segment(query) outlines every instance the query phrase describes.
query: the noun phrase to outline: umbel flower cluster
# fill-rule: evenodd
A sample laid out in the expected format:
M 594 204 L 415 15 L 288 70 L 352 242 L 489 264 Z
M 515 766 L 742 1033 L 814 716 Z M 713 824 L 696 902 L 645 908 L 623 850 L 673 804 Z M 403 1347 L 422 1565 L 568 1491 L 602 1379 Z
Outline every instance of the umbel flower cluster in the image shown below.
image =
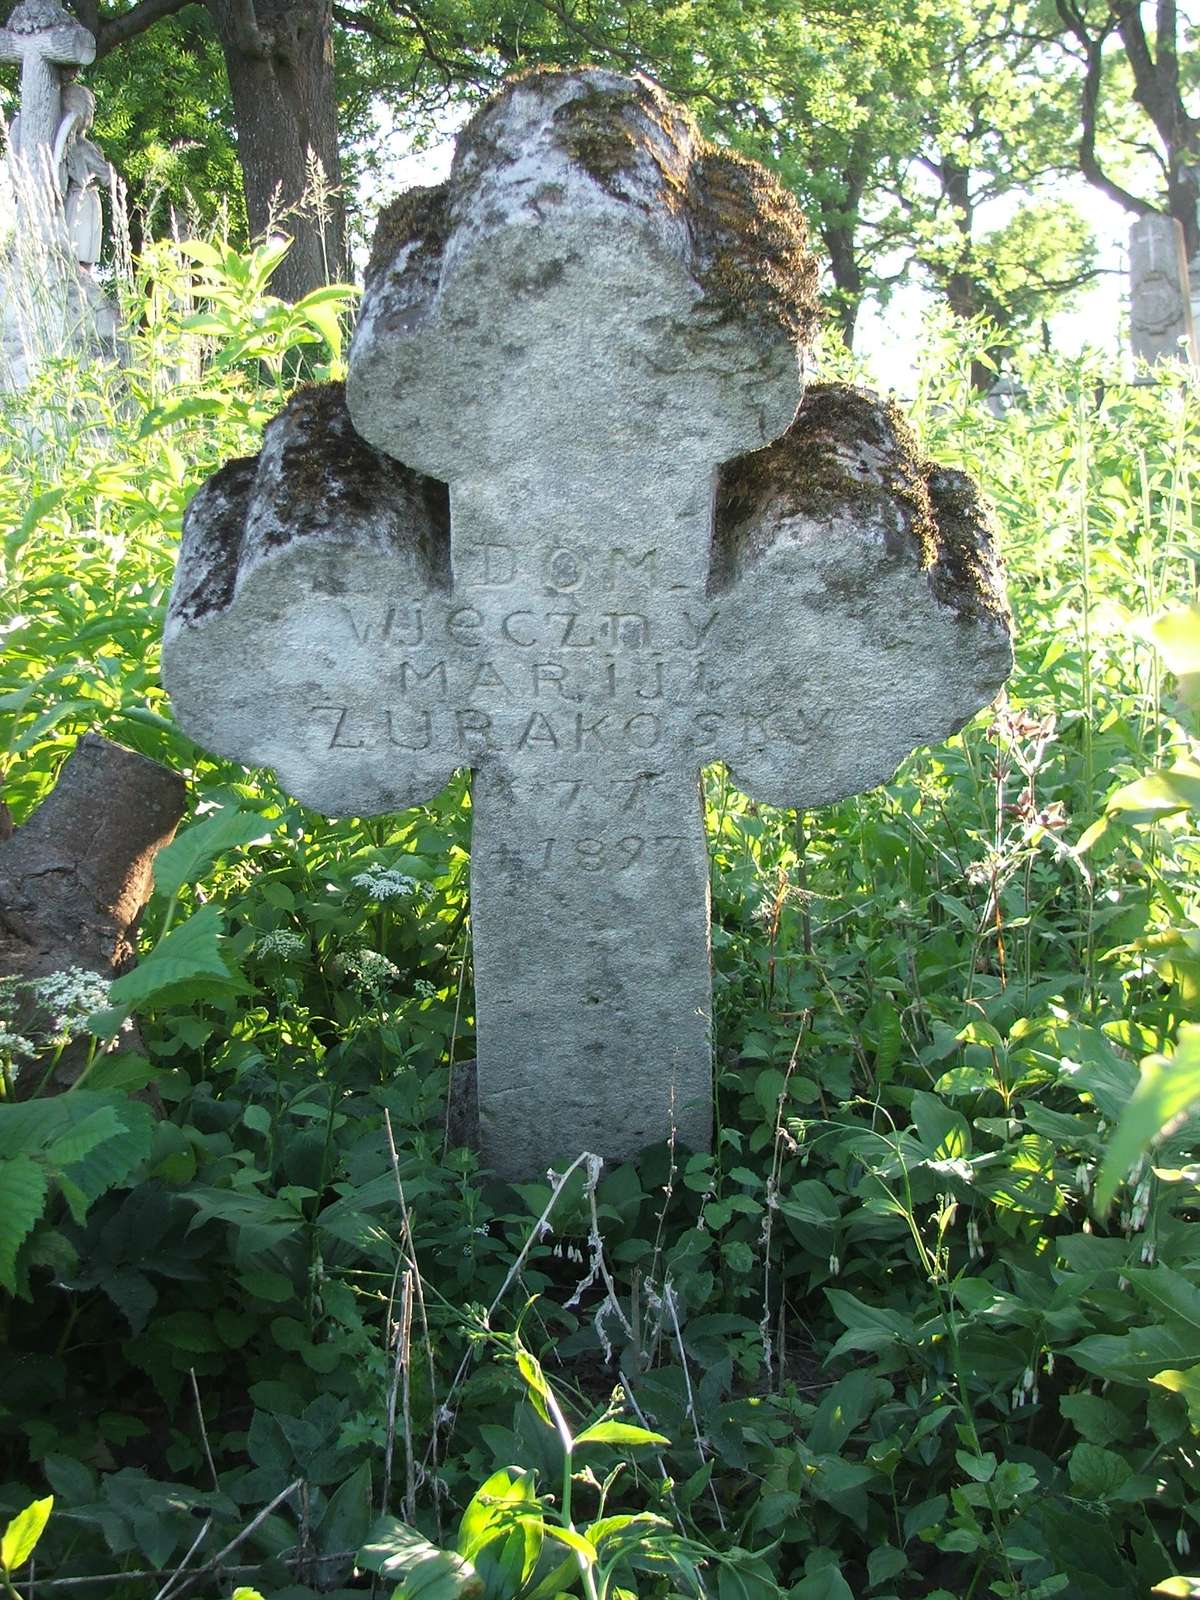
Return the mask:
M 13 1057 L 34 1055 L 37 1049 L 28 1037 L 15 1031 L 9 1026 L 18 1010 L 33 1009 L 37 1025 L 29 1024 L 32 1032 L 46 1035 L 46 1043 L 63 1047 L 77 1034 L 86 1030 L 88 1017 L 108 1005 L 110 985 L 106 978 L 94 971 L 73 966 L 35 980 L 7 979 L 0 982 L 0 1051 Z
M 417 880 L 390 868 L 373 865 L 352 876 L 350 880 L 352 886 L 359 889 L 376 901 L 383 902 L 394 899 L 411 899 L 420 887 Z
M 293 931 L 282 929 L 264 933 L 255 941 L 254 950 L 257 955 L 264 957 L 272 957 L 285 961 L 297 960 L 307 952 L 307 941 L 299 934 Z
M 400 978 L 400 971 L 385 955 L 368 948 L 361 948 L 340 954 L 335 965 L 364 993 L 378 998 L 385 988 Z

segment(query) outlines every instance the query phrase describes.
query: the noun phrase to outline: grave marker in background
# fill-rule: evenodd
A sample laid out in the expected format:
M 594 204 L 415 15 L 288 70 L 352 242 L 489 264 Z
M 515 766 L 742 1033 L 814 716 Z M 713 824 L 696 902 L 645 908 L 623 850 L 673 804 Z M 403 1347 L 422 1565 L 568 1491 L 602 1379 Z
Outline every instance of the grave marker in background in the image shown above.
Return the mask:
M 99 185 L 109 188 L 116 182 L 112 169 L 88 135 L 94 115 L 94 98 L 74 75 L 95 58 L 95 37 L 55 0 L 20 0 L 0 31 L 0 61 L 21 63 L 20 107 L 8 132 L 7 201 L 12 210 L 12 231 L 0 269 L 0 387 L 23 387 L 41 358 L 73 349 L 86 353 L 97 345 L 112 347 L 117 335 L 117 313 L 91 272 L 101 255 L 102 215 Z
M 1187 261 L 1182 227 L 1176 219 L 1160 212 L 1138 217 L 1129 228 L 1131 350 L 1134 358 L 1156 364 L 1167 359 L 1197 365 L 1198 357 L 1195 328 L 1193 324 Z
M 380 221 L 346 387 L 303 390 L 269 427 L 260 457 L 230 464 L 196 496 L 188 515 L 164 646 L 164 674 L 182 725 L 204 746 L 275 770 L 291 793 L 330 814 L 378 814 L 431 798 L 460 766 L 473 768 L 472 898 L 481 1135 L 486 1163 L 506 1177 L 528 1176 L 584 1148 L 620 1158 L 677 1130 L 693 1148 L 708 1144 L 711 1125 L 711 1003 L 707 858 L 698 775 L 705 762 L 727 760 L 740 786 L 771 804 L 815 806 L 881 783 L 915 745 L 949 735 L 996 692 L 1011 666 L 1009 628 L 985 521 L 969 480 L 921 460 L 902 421 L 872 397 L 833 385 L 802 392 L 801 364 L 813 326 L 815 275 L 794 201 L 759 168 L 704 143 L 687 117 L 644 81 L 585 70 L 528 75 L 486 105 L 461 138 L 448 185 L 405 195 Z

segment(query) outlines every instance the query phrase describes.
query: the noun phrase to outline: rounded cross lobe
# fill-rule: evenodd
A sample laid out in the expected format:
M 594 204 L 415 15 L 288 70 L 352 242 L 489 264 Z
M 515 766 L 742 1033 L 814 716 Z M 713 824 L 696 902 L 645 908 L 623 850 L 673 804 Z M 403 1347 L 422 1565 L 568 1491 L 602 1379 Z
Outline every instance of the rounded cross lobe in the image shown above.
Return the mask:
M 352 353 L 348 397 L 356 427 L 376 446 L 450 483 L 496 473 L 518 452 L 535 469 L 539 457 L 590 472 L 626 444 L 647 464 L 671 460 L 705 478 L 722 459 L 765 443 L 786 428 L 798 400 L 798 355 L 812 334 L 816 270 L 804 247 L 804 223 L 792 199 L 759 168 L 705 144 L 690 119 L 648 82 L 596 70 L 536 73 L 517 81 L 483 109 L 460 138 L 448 185 L 403 197 L 382 219 Z

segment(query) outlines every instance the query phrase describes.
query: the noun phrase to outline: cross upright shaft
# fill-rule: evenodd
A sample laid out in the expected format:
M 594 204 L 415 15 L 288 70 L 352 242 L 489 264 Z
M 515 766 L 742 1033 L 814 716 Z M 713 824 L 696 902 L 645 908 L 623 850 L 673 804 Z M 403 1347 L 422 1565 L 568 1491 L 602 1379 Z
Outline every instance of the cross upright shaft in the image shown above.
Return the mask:
M 813 272 L 794 205 L 761 171 L 704 145 L 687 119 L 645 82 L 583 70 L 520 79 L 482 111 L 461 141 L 448 187 L 407 196 L 382 219 L 351 359 L 347 409 L 338 391 L 304 391 L 269 429 L 262 457 L 223 469 L 190 508 L 165 644 L 164 671 L 181 721 L 210 748 L 273 767 L 300 798 L 333 813 L 387 811 L 432 796 L 461 765 L 474 769 L 472 869 L 481 1131 L 487 1162 L 506 1176 L 526 1176 L 584 1147 L 625 1157 L 676 1128 L 693 1147 L 709 1139 L 711 1070 L 707 863 L 698 789 L 701 765 L 723 758 L 746 789 L 777 804 L 817 804 L 879 783 L 916 744 L 950 733 L 1000 686 L 1011 655 L 986 529 L 970 485 L 921 461 L 901 423 L 870 397 L 824 386 L 801 405 L 798 359 L 811 328 Z

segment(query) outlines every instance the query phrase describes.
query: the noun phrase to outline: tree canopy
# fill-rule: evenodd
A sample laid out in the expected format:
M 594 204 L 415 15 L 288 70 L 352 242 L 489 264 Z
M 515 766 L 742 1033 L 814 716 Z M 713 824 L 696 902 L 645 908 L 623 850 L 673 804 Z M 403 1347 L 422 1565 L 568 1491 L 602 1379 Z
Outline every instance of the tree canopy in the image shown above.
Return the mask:
M 951 0 L 900 7 L 892 0 L 701 0 L 685 5 L 660 0 L 170 0 L 70 0 L 75 12 L 96 34 L 100 137 L 127 179 L 135 207 L 155 217 L 167 206 L 205 221 L 224 211 L 237 238 L 281 219 L 297 241 L 276 282 L 291 297 L 346 271 L 344 196 L 351 205 L 377 155 L 380 118 L 422 140 L 448 111 L 476 102 L 513 69 L 582 61 L 649 73 L 689 106 L 708 135 L 765 162 L 799 196 L 824 265 L 827 302 L 849 343 L 864 299 L 885 300 L 899 283 L 920 282 L 941 295 L 958 317 L 988 316 L 1008 340 L 1030 330 L 1096 273 L 1092 231 L 1062 190 L 1063 179 L 1081 175 L 1130 212 L 1162 209 L 1180 219 L 1190 255 L 1198 250 L 1196 59 L 1173 0 L 1134 5 L 1127 0 Z M 314 175 L 326 196 L 312 204 Z

